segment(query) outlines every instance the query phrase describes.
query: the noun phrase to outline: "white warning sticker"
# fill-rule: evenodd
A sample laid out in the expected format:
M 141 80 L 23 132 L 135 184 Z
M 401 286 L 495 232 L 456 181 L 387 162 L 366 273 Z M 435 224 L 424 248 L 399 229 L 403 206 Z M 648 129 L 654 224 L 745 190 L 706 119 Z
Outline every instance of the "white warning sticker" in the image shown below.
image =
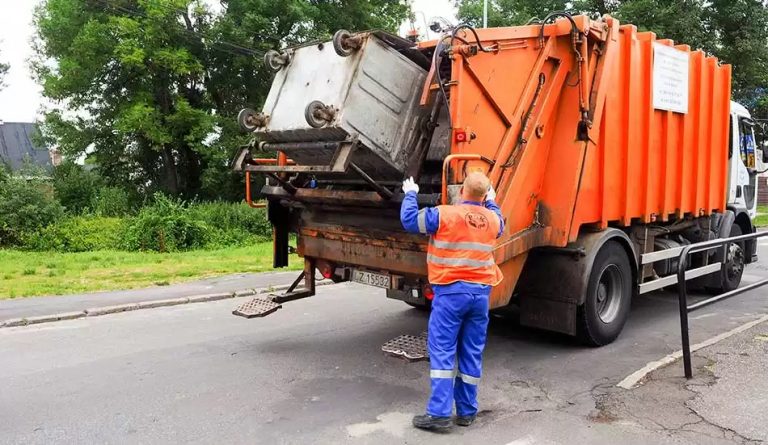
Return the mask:
M 653 80 L 653 105 L 655 109 L 666 110 L 681 113 L 688 113 L 689 89 L 689 53 L 662 44 L 654 43 Z

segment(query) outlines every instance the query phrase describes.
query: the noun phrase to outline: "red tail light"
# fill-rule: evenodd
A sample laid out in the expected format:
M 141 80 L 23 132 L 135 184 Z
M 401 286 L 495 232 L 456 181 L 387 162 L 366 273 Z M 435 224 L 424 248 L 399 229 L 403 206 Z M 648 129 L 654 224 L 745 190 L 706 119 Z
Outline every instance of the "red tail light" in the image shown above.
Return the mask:
M 459 130 L 455 130 L 454 137 L 456 142 L 463 142 L 467 141 L 467 134 L 465 130 L 457 129 Z
M 431 301 L 432 299 L 433 301 L 434 293 L 430 285 L 425 285 L 423 288 L 423 293 L 426 299 Z

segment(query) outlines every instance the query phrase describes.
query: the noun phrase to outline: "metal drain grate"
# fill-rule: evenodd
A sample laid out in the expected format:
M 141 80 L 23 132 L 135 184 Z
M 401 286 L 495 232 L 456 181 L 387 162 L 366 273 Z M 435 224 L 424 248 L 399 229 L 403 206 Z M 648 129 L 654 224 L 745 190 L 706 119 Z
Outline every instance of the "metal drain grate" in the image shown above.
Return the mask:
M 402 335 L 386 342 L 382 347 L 382 351 L 388 355 L 404 359 L 410 362 L 428 360 L 429 357 L 427 347 L 427 333 L 425 332 L 417 336 L 411 335 Z
M 234 315 L 241 316 L 246 318 L 263 317 L 272 313 L 281 308 L 282 305 L 263 298 L 253 298 L 251 301 L 244 303 L 238 307 L 232 312 Z

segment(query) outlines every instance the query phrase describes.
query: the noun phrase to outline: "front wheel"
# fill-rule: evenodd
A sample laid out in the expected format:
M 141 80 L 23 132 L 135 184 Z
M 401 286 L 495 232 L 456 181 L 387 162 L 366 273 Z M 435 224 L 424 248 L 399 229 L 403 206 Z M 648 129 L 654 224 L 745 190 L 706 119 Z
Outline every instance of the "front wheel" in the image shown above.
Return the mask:
M 728 249 L 727 256 L 721 274 L 721 282 L 720 287 L 713 290 L 717 293 L 724 293 L 738 288 L 741 281 L 745 265 L 745 242 L 739 242 L 731 243 Z M 729 237 L 739 236 L 743 234 L 740 226 L 734 223 L 731 228 Z
M 581 340 L 585 343 L 592 346 L 601 346 L 613 342 L 621 332 L 628 317 L 632 294 L 632 266 L 625 250 L 620 244 L 614 241 L 608 241 L 600 249 L 595 258 L 589 278 L 585 300 L 584 304 L 578 308 L 578 333 Z

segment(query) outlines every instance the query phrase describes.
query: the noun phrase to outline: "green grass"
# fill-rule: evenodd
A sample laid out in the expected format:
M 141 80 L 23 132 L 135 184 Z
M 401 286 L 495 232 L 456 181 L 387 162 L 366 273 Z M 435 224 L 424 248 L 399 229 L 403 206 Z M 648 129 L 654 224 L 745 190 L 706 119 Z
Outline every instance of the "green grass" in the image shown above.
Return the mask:
M 758 214 L 754 221 L 755 226 L 760 227 L 768 227 L 768 206 L 758 206 L 757 210 Z
M 246 247 L 235 247 L 216 250 L 201 250 L 171 253 L 108 251 L 101 251 L 77 253 L 34 252 L 0 249 L 0 299 L 45 295 L 57 295 L 108 290 L 130 289 L 155 285 L 159 286 L 208 277 L 233 273 L 260 272 L 272 270 L 272 242 L 265 242 Z M 296 256 L 291 256 L 289 270 L 300 270 L 303 265 L 302 260 Z

